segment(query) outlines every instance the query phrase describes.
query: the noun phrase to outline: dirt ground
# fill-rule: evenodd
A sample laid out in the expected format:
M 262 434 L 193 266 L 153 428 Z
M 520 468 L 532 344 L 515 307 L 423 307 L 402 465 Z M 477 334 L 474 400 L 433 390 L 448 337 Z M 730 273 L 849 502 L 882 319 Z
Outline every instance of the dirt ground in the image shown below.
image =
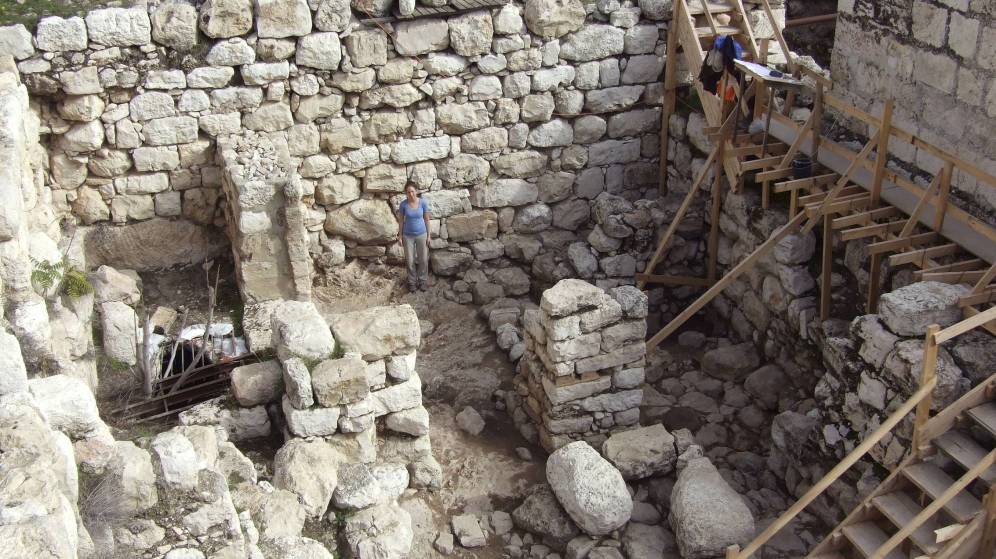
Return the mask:
M 529 444 L 520 436 L 506 413 L 496 408 L 492 396 L 496 389 L 510 390 L 515 367 L 497 346 L 494 337 L 474 306 L 460 305 L 444 298 L 445 283 L 435 278 L 427 292 L 409 293 L 401 279 L 404 273 L 397 267 L 365 267 L 354 262 L 338 270 L 328 278 L 325 286 L 314 288 L 314 299 L 322 312 L 343 312 L 380 305 L 409 303 L 423 322 L 423 345 L 418 354 L 418 371 L 423 381 L 425 405 L 430 414 L 430 433 L 434 455 L 443 467 L 443 488 L 434 492 L 421 491 L 401 503 L 412 516 L 415 539 L 411 557 L 442 557 L 431 546 L 439 531 L 449 531 L 450 517 L 464 513 L 479 514 L 495 510 L 511 511 L 534 484 L 544 480 L 545 453 L 538 447 Z M 475 408 L 487 421 L 485 431 L 476 437 L 459 430 L 454 417 L 467 405 Z M 452 557 L 497 558 L 502 556 L 502 542 L 493 537 L 487 547 L 469 550 L 458 547 Z M 516 447 L 527 447 L 533 455 L 533 462 L 522 461 L 515 453 Z

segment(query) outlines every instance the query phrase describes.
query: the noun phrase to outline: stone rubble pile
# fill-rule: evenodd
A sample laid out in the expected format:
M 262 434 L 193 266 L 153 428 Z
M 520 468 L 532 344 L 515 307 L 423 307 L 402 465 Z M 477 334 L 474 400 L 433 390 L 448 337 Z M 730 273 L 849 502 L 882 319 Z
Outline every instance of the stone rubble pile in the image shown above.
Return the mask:
M 236 415 L 260 410 L 264 418 L 267 405 L 282 418 L 285 443 L 275 457 L 272 487 L 287 494 L 302 508 L 301 517 L 334 523 L 338 513 L 347 515 L 340 535 L 354 558 L 407 557 L 413 537 L 410 515 L 396 503 L 407 489 L 439 488 L 443 471 L 432 455 L 428 412 L 422 405 L 421 381 L 416 370 L 416 352 L 421 338 L 419 321 L 411 306 L 378 307 L 323 317 L 311 302 L 276 301 L 269 305 L 269 343 L 252 345 L 254 351 L 274 350 L 278 359 L 236 368 L 232 374 L 232 395 L 237 411 L 222 417 L 217 402 L 209 405 L 218 411 L 213 420 L 229 431 L 247 429 Z M 203 404 L 192 413 L 185 412 L 182 421 L 212 422 L 211 413 Z M 272 536 L 298 536 L 300 527 L 291 535 L 277 529 Z M 251 340 L 267 339 L 258 332 L 248 334 Z M 282 540 L 270 538 L 268 545 L 278 547 Z
M 506 393 L 506 407 L 524 437 L 552 451 L 574 440 L 582 439 L 599 445 L 607 433 L 639 423 L 644 381 L 647 297 L 632 286 L 617 287 L 607 292 L 583 280 L 565 279 L 543 293 L 539 309 L 526 310 L 522 315 L 525 349 L 514 383 L 515 390 Z

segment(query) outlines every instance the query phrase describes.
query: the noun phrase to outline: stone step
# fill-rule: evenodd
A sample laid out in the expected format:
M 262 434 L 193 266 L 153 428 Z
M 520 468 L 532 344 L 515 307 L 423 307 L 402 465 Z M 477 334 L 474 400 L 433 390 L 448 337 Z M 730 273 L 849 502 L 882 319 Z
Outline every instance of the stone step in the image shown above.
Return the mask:
M 967 411 L 967 415 L 979 425 L 987 430 L 991 435 L 996 436 L 996 403 L 992 402 L 987 403 L 974 407 Z

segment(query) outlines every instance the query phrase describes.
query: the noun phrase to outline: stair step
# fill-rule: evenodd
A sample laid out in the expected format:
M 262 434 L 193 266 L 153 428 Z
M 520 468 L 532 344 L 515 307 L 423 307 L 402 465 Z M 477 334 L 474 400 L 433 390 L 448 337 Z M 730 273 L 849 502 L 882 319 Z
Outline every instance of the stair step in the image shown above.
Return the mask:
M 888 535 L 871 522 L 862 522 L 843 527 L 842 531 L 845 536 L 863 557 L 870 557 L 889 539 Z M 895 549 L 885 556 L 885 559 L 906 559 L 903 553 L 899 549 Z
M 922 462 L 907 467 L 903 472 L 904 476 L 916 485 L 933 499 L 937 498 L 949 487 L 955 482 L 944 472 L 932 463 Z M 981 508 L 980 501 L 967 492 L 963 491 L 951 499 L 944 507 L 944 510 L 960 523 L 964 523 L 970 520 Z
M 729 4 L 710 2 L 706 2 L 708 9 L 711 14 L 715 14 L 732 12 L 733 8 Z M 705 13 L 705 11 L 702 7 L 701 3 L 697 0 L 689 0 L 687 3 L 689 13 L 693 15 L 700 15 Z
M 905 493 L 900 491 L 878 496 L 872 500 L 877 509 L 898 528 L 902 528 L 909 524 L 923 509 Z M 939 549 L 934 532 L 940 526 L 935 518 L 929 518 L 912 534 L 910 539 L 921 549 L 928 553 L 933 553 Z
M 952 430 L 945 433 L 938 437 L 933 441 L 935 445 L 952 458 L 967 470 L 973 467 L 989 453 L 974 440 L 959 431 Z M 985 483 L 992 485 L 996 480 L 996 465 L 982 473 L 980 477 Z
M 720 35 L 736 35 L 743 34 L 743 30 L 736 26 L 724 25 L 717 25 L 715 34 L 710 27 L 702 27 L 696 28 L 697 35 L 701 38 L 711 38 Z
M 996 436 L 996 403 L 992 402 L 987 403 L 974 407 L 967 411 L 968 416 L 972 418 L 975 422 L 989 431 L 992 435 Z

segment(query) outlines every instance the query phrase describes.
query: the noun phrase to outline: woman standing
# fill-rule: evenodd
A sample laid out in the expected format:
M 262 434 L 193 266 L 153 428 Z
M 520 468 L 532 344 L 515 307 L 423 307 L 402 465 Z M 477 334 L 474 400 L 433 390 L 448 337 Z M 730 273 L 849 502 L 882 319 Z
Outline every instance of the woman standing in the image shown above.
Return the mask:
M 429 224 L 431 217 L 427 204 L 418 194 L 416 187 L 409 183 L 405 189 L 406 199 L 401 202 L 398 212 L 398 218 L 400 222 L 399 241 L 403 244 L 408 273 L 408 288 L 412 293 L 417 289 L 426 290 L 428 286 L 428 244 L 431 239 Z

